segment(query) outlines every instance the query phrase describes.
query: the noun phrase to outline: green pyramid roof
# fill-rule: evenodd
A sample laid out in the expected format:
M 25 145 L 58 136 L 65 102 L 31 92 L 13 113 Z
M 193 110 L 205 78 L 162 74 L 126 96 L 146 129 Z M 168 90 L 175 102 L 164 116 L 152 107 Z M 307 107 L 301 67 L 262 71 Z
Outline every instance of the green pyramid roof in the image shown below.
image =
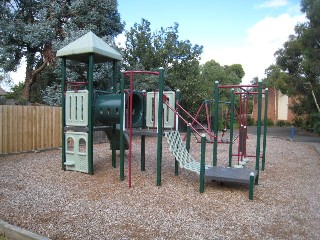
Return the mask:
M 92 52 L 94 56 L 94 63 L 98 63 L 105 62 L 109 60 L 122 60 L 121 54 L 119 53 L 100 38 L 90 31 L 86 34 L 78 39 L 70 43 L 66 46 L 57 51 L 56 57 L 65 57 L 68 59 L 86 63 L 88 62 L 89 56 Z

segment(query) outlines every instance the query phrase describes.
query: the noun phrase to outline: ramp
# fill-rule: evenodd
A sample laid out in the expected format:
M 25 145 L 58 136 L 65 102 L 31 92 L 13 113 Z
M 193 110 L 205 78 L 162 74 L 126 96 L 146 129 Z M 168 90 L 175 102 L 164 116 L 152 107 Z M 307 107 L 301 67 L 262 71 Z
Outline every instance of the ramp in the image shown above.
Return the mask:
M 117 129 L 113 129 L 112 127 L 105 129 L 105 132 L 110 143 L 110 149 L 112 149 L 112 138 L 113 132 L 114 130 L 116 145 L 116 150 L 120 150 L 120 130 L 116 128 Z M 129 149 L 129 135 L 124 133 L 124 149 L 127 150 Z

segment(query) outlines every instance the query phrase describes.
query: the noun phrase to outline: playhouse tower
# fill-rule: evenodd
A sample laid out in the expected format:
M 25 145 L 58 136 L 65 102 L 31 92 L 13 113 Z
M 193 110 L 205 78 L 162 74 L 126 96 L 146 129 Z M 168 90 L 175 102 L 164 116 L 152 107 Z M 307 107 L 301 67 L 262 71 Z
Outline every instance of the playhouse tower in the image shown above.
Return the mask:
M 62 169 L 67 170 L 73 170 L 93 174 L 93 134 L 94 130 L 100 130 L 111 131 L 115 130 L 116 125 L 114 120 L 119 118 L 120 100 L 120 94 L 116 94 L 117 63 L 122 60 L 122 56 L 114 49 L 92 32 L 88 33 L 58 51 L 56 55 L 62 59 L 62 90 L 63 94 L 62 107 Z M 113 85 L 112 92 L 96 92 L 93 85 L 93 70 L 94 64 L 108 62 L 112 63 L 112 78 Z M 67 81 L 67 60 L 83 63 L 87 64 L 87 80 L 80 82 L 74 82 Z M 101 98 L 110 103 L 107 109 L 102 107 L 99 111 L 94 111 L 95 102 L 99 102 Z M 113 164 L 115 161 L 115 141 L 112 141 L 112 148 Z M 95 119 L 104 119 L 98 123 Z

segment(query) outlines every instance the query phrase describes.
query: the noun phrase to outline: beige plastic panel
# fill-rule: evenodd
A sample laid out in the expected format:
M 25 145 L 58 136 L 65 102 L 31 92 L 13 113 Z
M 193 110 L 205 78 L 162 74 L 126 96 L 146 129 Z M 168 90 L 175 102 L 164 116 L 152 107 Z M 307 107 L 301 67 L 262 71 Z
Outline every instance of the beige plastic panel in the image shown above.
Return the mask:
M 158 121 L 158 107 L 159 101 L 158 92 L 148 92 L 147 94 L 146 115 L 146 126 L 150 128 L 157 127 Z M 166 129 L 170 129 L 174 128 L 175 115 L 173 111 L 165 104 L 163 104 L 163 112 L 164 128 Z M 164 94 L 167 98 L 167 101 L 172 108 L 175 109 L 175 92 L 171 91 L 165 91 Z
M 88 90 L 79 90 L 77 91 L 67 91 L 66 94 L 66 104 L 65 108 L 66 114 L 66 125 L 71 126 L 87 126 L 88 124 L 88 100 L 89 94 Z
M 66 143 L 65 141 L 66 151 L 66 160 L 65 164 L 66 166 L 66 170 L 83 172 L 88 173 L 88 133 L 80 132 L 66 132 L 65 135 Z

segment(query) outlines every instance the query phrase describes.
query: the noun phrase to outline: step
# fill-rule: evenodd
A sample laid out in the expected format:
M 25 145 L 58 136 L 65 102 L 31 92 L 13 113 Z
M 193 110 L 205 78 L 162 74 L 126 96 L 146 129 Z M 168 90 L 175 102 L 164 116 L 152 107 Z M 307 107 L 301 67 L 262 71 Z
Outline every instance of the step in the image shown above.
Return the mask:
M 69 166 L 74 166 L 75 164 L 75 162 L 73 161 L 68 161 L 64 162 L 64 165 Z

